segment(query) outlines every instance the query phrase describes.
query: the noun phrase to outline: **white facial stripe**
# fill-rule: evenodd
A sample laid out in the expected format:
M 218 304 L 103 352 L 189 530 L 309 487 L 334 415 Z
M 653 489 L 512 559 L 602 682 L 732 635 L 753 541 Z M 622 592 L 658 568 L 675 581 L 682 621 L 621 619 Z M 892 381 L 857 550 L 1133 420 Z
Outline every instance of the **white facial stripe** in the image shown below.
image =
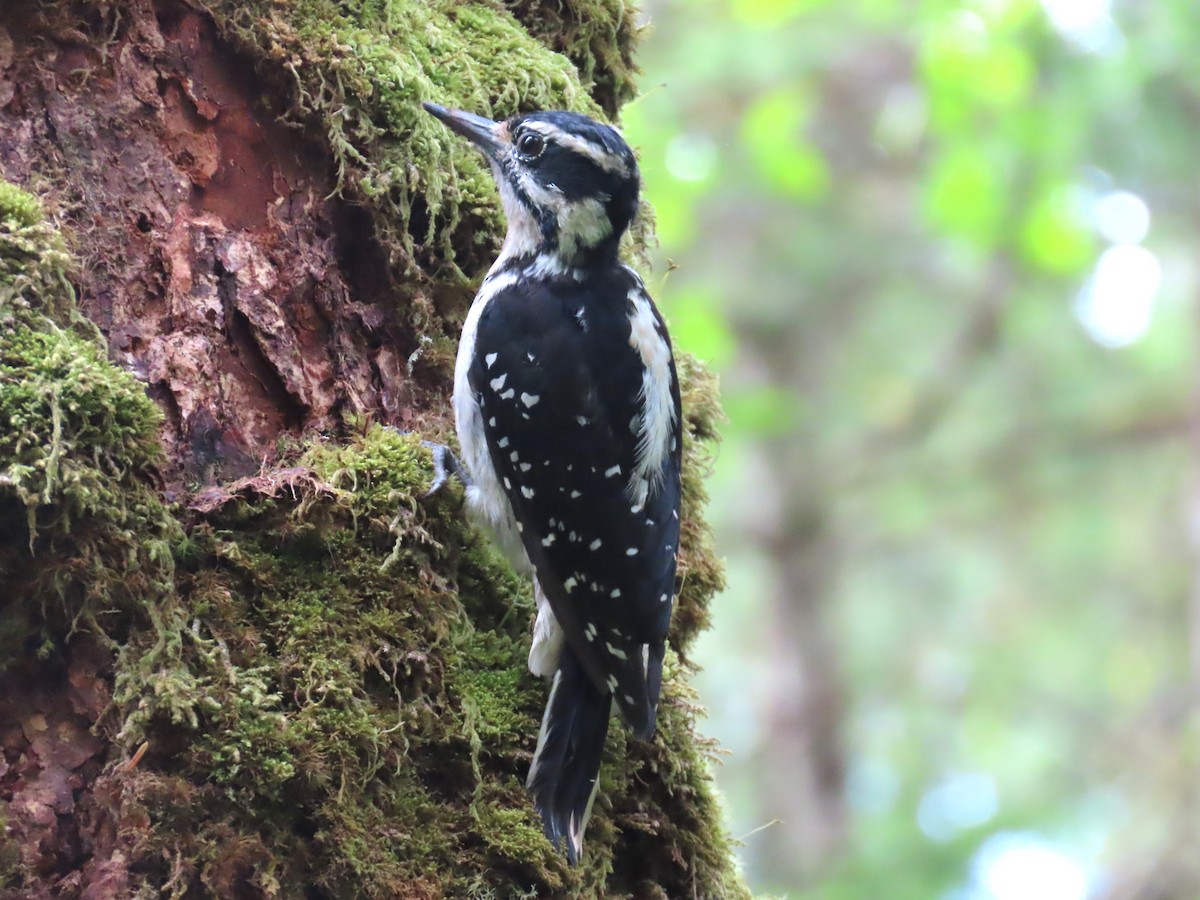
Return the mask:
M 628 165 L 620 155 L 611 153 L 601 145 L 578 135 L 566 132 L 554 125 L 546 122 L 526 121 L 522 127 L 540 134 L 549 140 L 587 158 L 603 170 L 625 178 L 629 173 Z
M 572 260 L 580 250 L 597 245 L 612 234 L 612 225 L 602 200 L 595 198 L 587 198 L 571 201 L 555 188 L 538 183 L 527 170 L 517 169 L 516 174 L 521 189 L 535 206 L 549 210 L 555 214 L 558 234 L 559 256 L 564 260 Z M 539 238 L 536 221 L 528 210 L 521 209 L 532 232 Z M 506 189 L 516 203 L 516 198 L 511 189 Z M 506 251 L 510 242 L 506 239 Z M 523 239 L 520 246 L 525 246 Z
M 542 184 L 535 180 L 529 172 L 522 168 L 518 168 L 516 172 L 521 188 L 534 205 L 540 208 L 546 208 L 559 212 L 568 203 L 561 190 L 555 186 Z
M 612 225 L 604 205 L 598 199 L 588 198 L 581 200 L 565 203 L 558 211 L 559 244 L 562 256 L 567 259 L 571 259 L 582 249 L 596 246 L 612 234 Z
M 507 221 L 507 232 L 499 257 L 493 265 L 491 271 L 495 271 L 511 258 L 533 254 L 541 244 L 541 236 L 538 223 L 532 212 L 520 201 L 502 172 L 493 167 L 502 203 Z M 521 187 L 526 187 L 524 178 Z
M 581 252 L 599 245 L 613 236 L 613 227 L 605 205 L 609 197 L 591 197 L 569 201 L 557 185 L 540 183 L 529 169 L 519 164 L 502 166 L 493 162 L 493 170 L 509 227 L 499 256 L 492 268 L 493 273 L 514 258 L 536 255 L 545 245 L 538 216 L 553 216 L 558 246 L 547 255 L 556 259 L 556 267 L 566 274 Z M 630 167 L 618 154 L 611 154 L 600 144 L 572 134 L 546 122 L 526 122 L 522 127 L 534 131 L 587 158 L 606 171 L 628 175 Z M 510 136 L 506 128 L 497 131 L 497 138 L 508 143 Z

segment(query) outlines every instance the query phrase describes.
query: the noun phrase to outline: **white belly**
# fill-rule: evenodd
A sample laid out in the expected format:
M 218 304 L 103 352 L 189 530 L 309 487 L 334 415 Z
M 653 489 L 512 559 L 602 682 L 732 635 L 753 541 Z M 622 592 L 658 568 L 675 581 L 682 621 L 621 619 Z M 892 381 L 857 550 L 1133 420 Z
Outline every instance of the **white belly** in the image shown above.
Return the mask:
M 496 292 L 514 283 L 515 275 L 509 273 L 486 279 L 474 301 L 465 322 L 456 360 L 453 402 L 461 460 L 473 482 L 466 490 L 467 509 L 472 519 L 492 537 L 519 573 L 533 577 L 534 573 L 523 546 L 511 505 L 495 473 L 486 440 L 479 402 L 469 384 L 468 371 L 475 352 L 476 334 L 481 314 Z M 536 676 L 551 677 L 556 669 L 563 640 L 562 632 L 535 577 L 534 586 L 538 609 L 528 667 Z
M 516 276 L 511 272 L 485 280 L 465 320 L 456 360 L 453 400 L 456 427 L 461 453 L 461 460 L 474 484 L 466 490 L 467 509 L 473 520 L 491 535 L 516 569 L 523 574 L 532 574 L 532 570 L 522 545 L 511 506 L 496 476 L 487 445 L 478 400 L 469 384 L 468 371 L 473 356 L 479 317 L 497 291 L 512 284 Z

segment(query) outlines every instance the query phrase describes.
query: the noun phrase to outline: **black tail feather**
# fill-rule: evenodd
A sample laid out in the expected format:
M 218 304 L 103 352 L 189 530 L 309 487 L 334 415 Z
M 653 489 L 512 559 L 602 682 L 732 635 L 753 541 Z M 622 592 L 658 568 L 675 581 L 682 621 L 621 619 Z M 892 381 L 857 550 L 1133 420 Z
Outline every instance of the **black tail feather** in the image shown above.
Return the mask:
M 596 790 L 601 760 L 611 714 L 612 696 L 597 690 L 571 651 L 565 648 L 554 678 L 527 784 L 542 819 L 546 835 L 557 848 L 565 842 L 569 862 L 575 866 L 581 857 L 583 836 Z

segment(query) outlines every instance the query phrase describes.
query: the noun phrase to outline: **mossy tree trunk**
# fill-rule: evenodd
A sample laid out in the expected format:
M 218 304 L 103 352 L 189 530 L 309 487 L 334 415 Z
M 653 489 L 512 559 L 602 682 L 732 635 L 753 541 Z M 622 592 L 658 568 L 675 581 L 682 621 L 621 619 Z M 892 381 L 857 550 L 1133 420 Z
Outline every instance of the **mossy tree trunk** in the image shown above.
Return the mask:
M 454 491 L 423 500 L 430 469 L 418 437 L 446 437 L 453 350 L 474 282 L 497 249 L 501 222 L 481 163 L 418 111 L 423 98 L 503 116 L 524 108 L 568 107 L 612 117 L 631 94 L 632 13 L 618 0 L 573 4 L 370 0 L 7 0 L 0 9 L 0 897 L 742 897 L 705 769 L 708 745 L 697 737 L 685 655 L 721 577 L 701 515 L 703 468 L 718 412 L 710 377 L 683 359 L 688 422 L 682 586 L 659 737 L 644 745 L 613 729 L 584 867 L 571 871 L 543 838 L 522 786 L 546 689 L 525 671 L 530 595 L 463 520 Z

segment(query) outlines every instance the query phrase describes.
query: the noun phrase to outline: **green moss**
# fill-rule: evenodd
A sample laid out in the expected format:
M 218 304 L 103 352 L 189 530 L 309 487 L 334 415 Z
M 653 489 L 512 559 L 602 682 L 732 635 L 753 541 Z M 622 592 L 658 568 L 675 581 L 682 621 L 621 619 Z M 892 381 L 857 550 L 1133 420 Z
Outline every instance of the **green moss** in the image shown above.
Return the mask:
M 139 609 L 168 589 L 172 569 L 170 543 L 180 533 L 149 481 L 161 456 L 157 437 L 160 415 L 136 380 L 110 363 L 95 329 L 78 315 L 67 275 L 69 260 L 58 232 L 41 218 L 37 201 L 9 183 L 0 182 L 0 539 L 0 579 L 17 585 L 0 638 L 0 666 L 37 630 L 50 620 L 66 620 L 72 629 L 84 623 L 100 633 L 113 633 L 122 623 L 101 627 L 97 616 Z M 29 564 L 36 553 L 44 564 L 32 569 Z
M 8 837 L 7 818 L 4 807 L 0 805 L 0 890 L 14 890 L 20 886 L 24 878 L 24 869 L 20 860 L 19 847 Z
M 42 219 L 40 204 L 36 198 L 10 183 L 0 179 L 0 313 L 5 321 L 14 323 L 19 315 L 27 317 L 35 312 L 44 312 L 61 323 L 70 305 L 71 289 L 65 275 L 70 261 L 60 236 L 53 227 Z
M 536 696 L 531 696 L 531 680 L 522 669 L 513 666 L 513 660 L 520 660 L 527 649 L 523 642 L 501 632 L 479 631 L 472 635 L 459 650 L 461 657 L 453 675 L 452 686 L 461 699 L 464 711 L 464 725 L 470 735 L 488 746 L 499 740 L 511 742 L 523 739 L 530 722 L 530 712 L 536 705 Z
M 672 620 L 671 645 L 683 655 L 695 637 L 709 626 L 709 605 L 711 600 L 725 585 L 723 562 L 717 554 L 713 534 L 704 514 L 708 498 L 705 482 L 710 472 L 720 425 L 724 422 L 716 376 L 690 355 L 681 354 L 677 362 L 685 420 L 679 565 L 680 590 Z
M 567 56 L 576 68 L 583 85 L 609 116 L 615 117 L 620 107 L 636 95 L 636 67 L 633 60 L 633 49 L 637 42 L 636 8 L 621 0 L 596 0 L 584 2 L 550 4 L 528 0 L 519 0 L 506 4 L 529 31 L 550 48 Z
M 738 896 L 712 802 L 703 747 L 695 744 L 693 705 L 679 665 L 673 662 L 663 704 L 661 738 L 652 744 L 633 743 L 619 726 L 612 729 L 584 867 L 573 871 L 544 838 L 523 786 L 545 698 L 545 686 L 525 671 L 530 608 L 527 586 L 512 578 L 463 519 L 457 491 L 422 499 L 431 476 L 429 457 L 417 437 L 378 427 L 345 445 L 317 444 L 302 453 L 298 466 L 232 484 L 192 528 L 190 561 L 177 580 L 187 619 L 173 688 L 145 690 L 124 739 L 175 749 L 130 777 L 137 802 L 154 823 L 138 850 L 152 880 L 167 876 L 158 861 L 177 853 L 204 884 L 274 883 L 279 897 L 316 883 L 334 897 L 644 896 L 646 888 L 632 873 L 657 870 L 667 895 Z
M 317 882 L 335 896 L 465 896 L 468 883 L 485 884 L 505 895 L 517 872 L 541 884 L 560 883 L 561 862 L 537 829 L 517 779 L 536 731 L 542 688 L 511 665 L 526 623 L 523 617 L 494 632 L 478 630 L 459 602 L 455 583 L 460 574 L 480 590 L 475 602 L 504 609 L 507 579 L 490 588 L 486 569 L 494 565 L 462 523 L 453 495 L 422 502 L 431 474 L 427 453 L 415 437 L 376 427 L 351 445 L 315 445 L 302 458 L 308 467 L 240 482 L 193 530 L 190 570 L 180 576 L 180 595 L 190 618 L 175 684 L 187 686 L 188 707 L 179 706 L 180 691 L 154 692 L 127 721 L 127 739 L 180 745 L 168 764 L 204 789 L 171 786 L 172 817 L 164 817 L 159 776 L 148 775 L 142 801 L 157 825 L 140 850 L 150 859 L 181 847 L 202 882 L 227 880 L 231 853 L 204 849 L 251 837 L 263 854 L 238 862 L 276 880 L 287 897 L 300 885 Z M 507 808 L 519 808 L 526 826 L 499 837 L 492 832 L 501 798 Z
M 40 204 L 35 197 L 23 191 L 11 183 L 0 181 L 0 219 L 10 232 L 24 228 L 34 227 L 41 221 L 42 213 Z
M 573 63 L 533 36 L 502 5 L 441 0 L 422 4 L 396 0 L 306 0 L 282 5 L 272 0 L 209 0 L 208 7 L 223 30 L 261 62 L 262 69 L 291 93 L 294 120 L 320 128 L 334 156 L 340 188 L 374 214 L 376 232 L 394 264 L 413 274 L 426 270 L 443 275 L 477 271 L 493 257 L 501 222 L 494 186 L 481 157 L 420 108 L 421 101 L 430 100 L 498 118 L 538 108 L 568 108 L 601 116 L 600 108 L 585 88 Z M 633 30 L 620 24 L 627 12 L 614 0 L 597 0 L 595 19 L 582 10 L 571 18 L 581 23 L 570 41 L 572 60 L 587 63 L 588 82 L 627 96 L 630 90 L 627 58 Z M 626 42 L 599 59 L 597 49 L 610 34 Z
M 656 752 L 649 769 L 656 777 L 655 802 L 660 804 L 664 814 L 655 823 L 656 838 L 676 850 L 691 883 L 705 885 L 705 896 L 727 900 L 750 896 L 731 864 L 732 845 L 723 828 L 721 811 L 709 769 L 717 758 L 717 743 L 698 736 L 698 719 L 703 715 L 697 697 L 688 680 L 689 668 L 677 661 L 668 664 L 664 677 L 667 688 L 667 699 L 660 722 L 662 753 Z

